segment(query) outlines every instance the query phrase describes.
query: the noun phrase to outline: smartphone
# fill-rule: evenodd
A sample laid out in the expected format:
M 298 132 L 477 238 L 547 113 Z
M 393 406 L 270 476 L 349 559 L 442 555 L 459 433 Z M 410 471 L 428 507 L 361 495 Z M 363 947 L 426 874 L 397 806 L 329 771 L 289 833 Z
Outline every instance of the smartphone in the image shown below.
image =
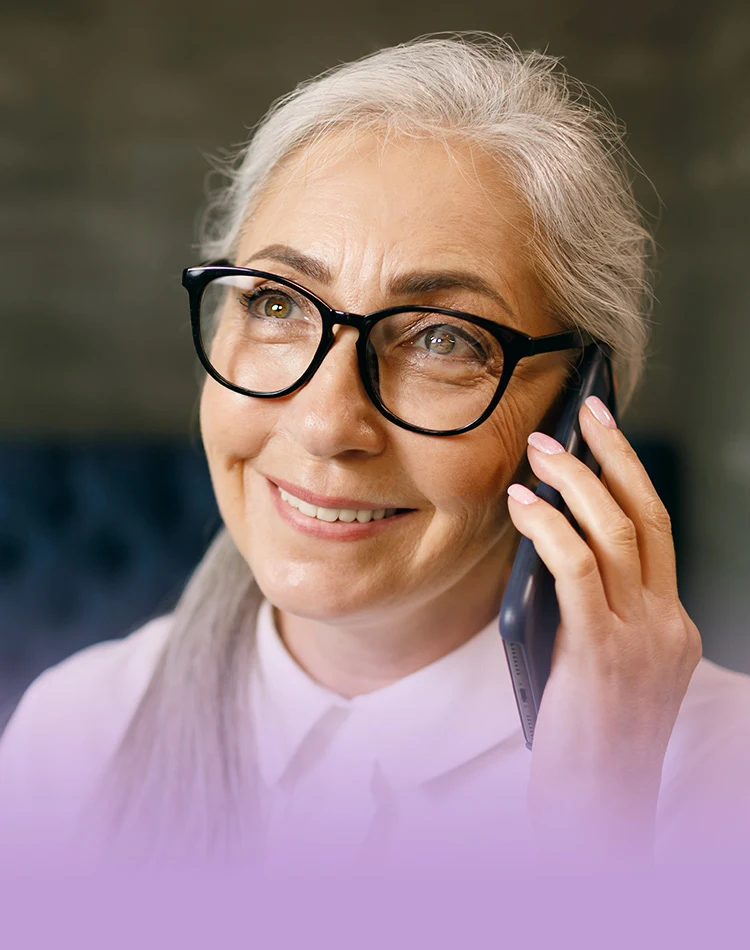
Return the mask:
M 545 685 L 549 676 L 556 632 L 561 620 L 552 575 L 541 560 L 530 540 L 522 536 L 504 594 L 499 615 L 499 626 L 505 649 L 526 745 L 531 751 L 538 713 Z M 562 407 L 552 434 L 570 453 L 580 459 L 599 476 L 600 468 L 582 437 L 578 420 L 579 412 L 586 398 L 596 394 L 618 420 L 611 362 L 611 349 L 599 341 L 586 347 L 579 362 L 569 378 L 562 399 Z M 582 533 L 564 502 L 560 493 L 545 483 L 539 482 L 535 493 L 563 513 L 578 532 Z

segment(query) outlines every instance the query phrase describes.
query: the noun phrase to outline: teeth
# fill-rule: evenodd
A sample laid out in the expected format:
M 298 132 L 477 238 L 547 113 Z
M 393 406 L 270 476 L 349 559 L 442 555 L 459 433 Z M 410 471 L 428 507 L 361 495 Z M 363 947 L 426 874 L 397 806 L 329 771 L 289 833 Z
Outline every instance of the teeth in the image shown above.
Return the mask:
M 279 487 L 279 494 L 284 501 L 307 516 L 331 523 L 337 521 L 367 523 L 372 520 L 378 520 L 395 515 L 397 508 L 371 510 L 367 509 L 356 510 L 350 509 L 333 509 L 315 506 L 299 499 Z

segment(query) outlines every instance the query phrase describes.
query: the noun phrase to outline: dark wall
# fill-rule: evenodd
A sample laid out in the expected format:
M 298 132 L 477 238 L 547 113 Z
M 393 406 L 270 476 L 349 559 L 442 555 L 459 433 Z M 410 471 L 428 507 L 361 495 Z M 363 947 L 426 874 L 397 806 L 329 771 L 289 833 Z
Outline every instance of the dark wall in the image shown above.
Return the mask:
M 704 632 L 709 656 L 749 669 L 750 401 L 746 392 L 750 338 L 748 275 L 750 229 L 750 6 L 743 0 L 713 2 L 530 0 L 350 4 L 285 0 L 271 4 L 185 0 L 3 0 L 0 10 L 0 134 L 3 307 L 0 334 L 0 436 L 186 434 L 195 415 L 196 375 L 179 272 L 198 258 L 193 243 L 208 155 L 240 141 L 273 99 L 309 75 L 338 62 L 428 31 L 482 28 L 512 35 L 522 47 L 540 47 L 562 57 L 573 74 L 601 90 L 629 129 L 631 148 L 661 196 L 661 206 L 645 181 L 638 185 L 643 202 L 655 218 L 661 255 L 650 372 L 627 420 L 631 431 L 672 441 L 685 457 L 688 561 L 684 596 Z

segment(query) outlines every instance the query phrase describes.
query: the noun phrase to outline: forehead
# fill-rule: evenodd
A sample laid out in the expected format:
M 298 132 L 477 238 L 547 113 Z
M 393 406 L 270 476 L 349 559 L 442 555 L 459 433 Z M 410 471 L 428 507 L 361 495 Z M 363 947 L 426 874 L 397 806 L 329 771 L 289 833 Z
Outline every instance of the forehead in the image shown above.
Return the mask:
M 527 215 L 500 163 L 466 142 L 396 136 L 383 137 L 371 132 L 339 132 L 304 148 L 287 158 L 271 177 L 244 228 L 245 237 L 266 239 L 269 230 L 285 232 L 308 241 L 361 240 L 398 248 L 401 255 L 412 245 L 414 253 L 444 253 L 491 258 L 502 252 L 527 258 L 529 228 Z

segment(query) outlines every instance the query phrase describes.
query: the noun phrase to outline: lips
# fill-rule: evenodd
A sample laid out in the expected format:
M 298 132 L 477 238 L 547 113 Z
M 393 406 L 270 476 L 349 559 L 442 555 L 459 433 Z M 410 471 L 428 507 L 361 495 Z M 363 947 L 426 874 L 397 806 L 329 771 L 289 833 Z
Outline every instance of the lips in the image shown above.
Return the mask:
M 416 509 L 377 507 L 375 503 L 345 498 L 317 495 L 296 487 L 292 490 L 291 483 L 275 480 L 265 477 L 276 510 L 284 522 L 298 532 L 320 541 L 351 542 L 380 537 L 384 531 L 390 533 L 393 526 L 402 524 L 404 520 L 416 513 Z M 313 504 L 324 498 L 327 504 Z
M 375 512 L 380 511 L 398 513 L 414 510 L 394 505 L 392 502 L 381 504 L 370 501 L 343 496 L 326 496 L 314 493 L 281 479 L 275 478 L 268 479 L 281 491 L 310 506 L 334 511 Z

